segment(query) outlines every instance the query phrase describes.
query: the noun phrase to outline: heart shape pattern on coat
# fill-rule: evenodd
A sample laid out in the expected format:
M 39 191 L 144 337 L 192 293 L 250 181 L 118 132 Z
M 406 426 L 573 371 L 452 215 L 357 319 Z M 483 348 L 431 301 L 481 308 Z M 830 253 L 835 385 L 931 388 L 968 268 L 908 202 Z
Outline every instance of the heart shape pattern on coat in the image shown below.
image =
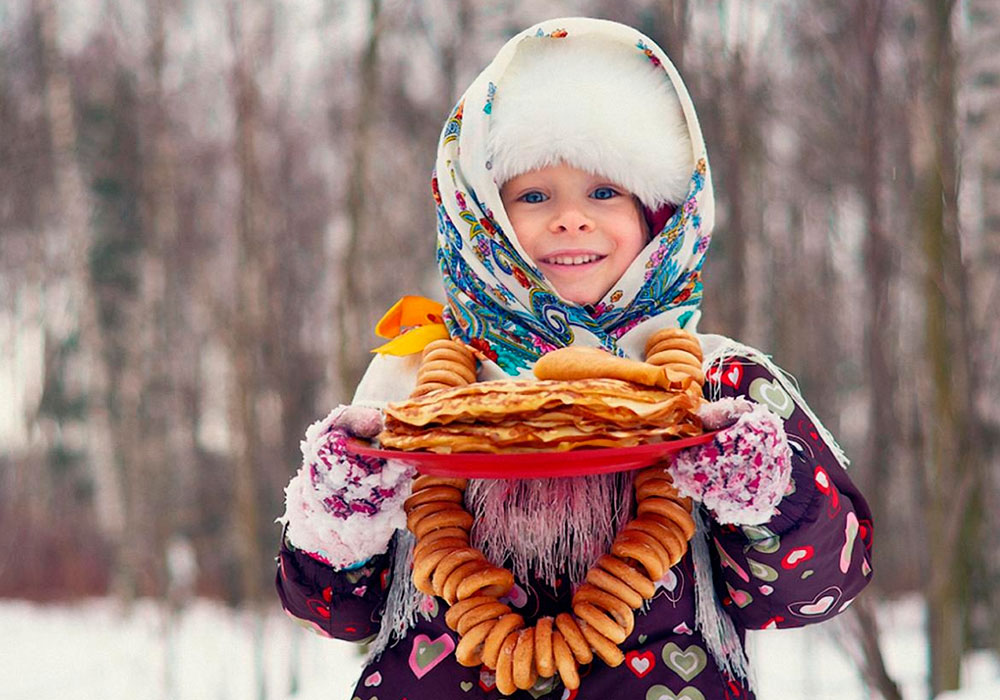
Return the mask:
M 809 544 L 804 546 L 795 548 L 788 552 L 781 562 L 781 567 L 787 570 L 793 569 L 801 563 L 810 559 L 814 556 L 814 548 Z
M 380 671 L 376 671 L 371 674 L 365 678 L 364 683 L 364 687 L 376 687 L 380 685 L 382 681 L 382 677 Z
M 489 692 L 493 690 L 496 686 L 496 679 L 495 672 L 484 665 L 480 669 L 479 682 L 478 680 L 479 685 L 484 691 Z
M 422 678 L 448 656 L 455 648 L 455 642 L 448 633 L 444 633 L 432 641 L 426 634 L 417 635 L 414 639 L 409 658 L 409 665 L 411 670 L 418 679 Z
M 720 383 L 738 389 L 743 377 L 743 369 L 741 364 L 734 363 L 724 366 L 719 364 L 715 364 L 706 371 L 706 380 L 710 383 Z
M 841 600 L 843 594 L 840 588 L 836 586 L 830 586 L 819 593 L 810 601 L 804 601 L 789 604 L 788 608 L 790 612 L 800 617 L 817 617 L 825 614 Z
M 775 581 L 778 577 L 777 571 L 768 565 L 753 559 L 747 558 L 747 562 L 751 573 L 755 578 L 769 582 Z
M 684 688 L 676 694 L 663 685 L 657 684 L 648 689 L 646 695 L 646 700 L 705 700 L 704 695 L 697 689 L 689 686 Z
M 681 649 L 675 642 L 669 642 L 663 648 L 661 654 L 664 663 L 679 676 L 684 680 L 689 682 L 705 669 L 707 662 L 707 657 L 704 649 L 694 643 L 685 649 Z
M 845 526 L 845 542 L 841 550 L 840 561 L 839 563 L 841 572 L 846 574 L 849 569 L 854 547 L 860 527 L 858 519 L 855 513 L 852 511 L 847 514 Z
M 651 651 L 647 651 L 640 653 L 633 650 L 628 652 L 625 657 L 625 662 L 630 671 L 640 679 L 646 676 L 653 669 L 655 662 L 655 656 Z
M 744 608 L 752 602 L 753 598 L 748 592 L 733 588 L 727 581 L 726 585 L 730 598 L 737 607 Z
M 794 401 L 776 379 L 772 381 L 762 377 L 758 377 L 751 382 L 748 393 L 751 398 L 769 408 L 776 414 L 787 420 L 791 417 L 794 410 Z

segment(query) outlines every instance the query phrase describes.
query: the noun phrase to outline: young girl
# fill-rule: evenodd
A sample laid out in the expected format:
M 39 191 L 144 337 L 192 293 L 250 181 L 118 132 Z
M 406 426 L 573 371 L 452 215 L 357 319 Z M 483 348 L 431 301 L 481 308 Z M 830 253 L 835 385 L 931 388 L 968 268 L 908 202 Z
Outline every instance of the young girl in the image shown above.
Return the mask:
M 701 265 L 710 240 L 714 204 L 705 148 L 692 102 L 677 72 L 659 47 L 634 29 L 606 21 L 576 18 L 545 21 L 512 38 L 467 91 L 443 128 L 433 186 L 438 218 L 438 258 L 448 303 L 440 319 L 434 308 L 406 298 L 380 326 L 421 326 L 387 345 L 373 362 L 350 406 L 340 406 L 306 433 L 303 465 L 289 485 L 277 585 L 284 608 L 322 633 L 342 640 L 371 640 L 369 659 L 355 690 L 356 698 L 389 700 L 455 697 L 500 698 L 492 669 L 459 665 L 454 656 L 458 635 L 445 624 L 446 602 L 417 592 L 411 582 L 412 540 L 401 508 L 415 474 L 402 463 L 361 458 L 347 450 L 347 435 L 375 435 L 384 403 L 405 398 L 414 387 L 420 346 L 445 334 L 476 348 L 482 360 L 479 380 L 531 375 L 533 363 L 546 352 L 569 345 L 597 346 L 624 357 L 644 359 L 645 343 L 656 330 L 678 327 L 693 331 L 700 315 Z M 597 659 L 582 668 L 579 689 L 563 688 L 556 674 L 513 698 L 753 698 L 743 645 L 745 629 L 793 627 L 827 619 L 845 609 L 870 578 L 871 524 L 866 503 L 845 474 L 846 458 L 785 376 L 761 352 L 719 336 L 701 335 L 706 374 L 704 424 L 721 430 L 713 443 L 678 454 L 671 467 L 677 487 L 695 499 L 698 528 L 683 559 L 663 576 L 621 647 L 625 662 L 612 668 Z M 517 584 L 504 600 L 528 622 L 567 611 L 572 591 L 634 510 L 630 473 L 560 479 L 469 481 L 464 505 L 476 518 L 471 541 L 495 563 L 513 570 Z

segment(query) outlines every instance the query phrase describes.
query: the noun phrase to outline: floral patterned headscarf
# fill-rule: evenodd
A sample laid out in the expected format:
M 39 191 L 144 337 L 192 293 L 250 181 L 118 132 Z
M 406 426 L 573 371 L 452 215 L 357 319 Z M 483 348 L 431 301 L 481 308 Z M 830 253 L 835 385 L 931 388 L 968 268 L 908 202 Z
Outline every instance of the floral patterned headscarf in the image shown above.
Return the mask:
M 602 347 L 621 356 L 642 358 L 646 338 L 663 327 L 681 327 L 693 331 L 700 316 L 701 270 L 714 219 L 714 199 L 704 143 L 691 99 L 675 67 L 653 41 L 633 28 L 605 20 L 568 18 L 542 21 L 511 39 L 467 90 L 447 120 L 441 135 L 432 186 L 438 218 L 437 253 L 448 303 L 443 316 L 451 335 L 477 348 L 496 368 L 484 367 L 487 375 L 524 375 L 542 354 L 559 347 L 578 345 Z M 487 144 L 493 103 L 502 75 L 522 41 L 557 41 L 595 33 L 620 43 L 622 50 L 640 52 L 670 80 L 681 102 L 695 158 L 686 198 L 640 253 L 621 278 L 596 305 L 584 306 L 563 300 L 518 243 L 502 203 L 499 190 L 491 175 Z

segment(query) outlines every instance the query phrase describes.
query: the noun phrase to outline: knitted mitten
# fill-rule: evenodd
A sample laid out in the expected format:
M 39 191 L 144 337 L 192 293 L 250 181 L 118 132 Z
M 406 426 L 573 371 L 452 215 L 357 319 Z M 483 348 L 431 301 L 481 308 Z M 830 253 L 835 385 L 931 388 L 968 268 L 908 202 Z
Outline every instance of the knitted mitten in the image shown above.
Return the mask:
M 283 519 L 289 544 L 336 568 L 350 568 L 384 550 L 395 529 L 405 527 L 405 515 L 402 508 L 403 501 L 409 494 L 413 468 L 396 461 L 367 457 L 350 452 L 347 441 L 350 436 L 370 437 L 381 431 L 382 417 L 378 410 L 362 407 L 338 406 L 325 418 L 309 427 L 301 444 L 303 464 L 286 489 L 286 511 Z
M 764 523 L 776 513 L 778 504 L 788 487 L 791 477 L 791 452 L 781 419 L 764 406 L 741 398 L 727 398 L 703 405 L 699 413 L 706 430 L 720 430 L 712 442 L 679 452 L 675 459 L 673 470 L 675 484 L 681 493 L 703 503 L 721 524 L 756 525 Z

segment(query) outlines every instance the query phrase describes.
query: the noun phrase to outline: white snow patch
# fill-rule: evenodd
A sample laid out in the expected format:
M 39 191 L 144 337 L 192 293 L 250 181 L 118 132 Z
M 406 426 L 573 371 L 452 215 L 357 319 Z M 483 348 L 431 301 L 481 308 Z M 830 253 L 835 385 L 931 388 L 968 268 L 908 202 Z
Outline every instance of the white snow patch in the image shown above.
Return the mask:
M 37 700 L 44 697 L 65 700 L 240 700 L 263 697 L 273 700 L 337 700 L 349 698 L 361 671 L 361 654 L 355 645 L 320 637 L 301 628 L 281 612 L 277 602 L 261 616 L 198 599 L 177 616 L 168 617 L 161 605 L 141 600 L 128 613 L 112 600 L 98 599 L 75 604 L 45 605 L 9 600 L 0 603 L 0 686 L 4 700 Z M 841 645 L 833 637 L 836 621 L 803 629 L 751 632 L 750 645 L 762 700 L 795 698 L 855 700 L 873 698 Z M 900 684 L 907 700 L 924 700 L 928 656 L 924 635 L 924 609 L 919 599 L 911 598 L 885 607 L 880 613 L 888 670 Z M 968 656 L 963 671 L 963 690 L 940 695 L 938 700 L 982 700 L 1000 698 L 1000 667 L 994 654 L 978 652 Z M 266 695 L 258 692 L 258 676 L 263 679 Z M 292 676 L 298 676 L 298 691 L 292 693 Z

